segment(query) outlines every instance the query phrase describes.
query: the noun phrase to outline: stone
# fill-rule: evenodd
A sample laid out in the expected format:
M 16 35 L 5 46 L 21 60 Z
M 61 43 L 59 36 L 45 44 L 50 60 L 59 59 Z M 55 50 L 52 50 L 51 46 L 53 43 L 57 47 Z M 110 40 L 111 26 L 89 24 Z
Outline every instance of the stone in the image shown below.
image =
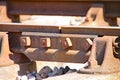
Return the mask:
M 49 77 L 48 74 L 43 72 L 43 73 L 40 74 L 41 78 L 45 78 Z
M 28 78 L 33 75 L 30 73 L 28 73 L 26 74 Z
M 36 80 L 35 76 L 30 76 L 29 75 L 28 80 Z
M 70 73 L 77 72 L 77 70 L 75 69 L 71 69 L 66 73 Z
M 39 73 L 41 77 L 41 78 L 45 78 L 49 77 L 48 74 L 49 73 L 53 72 L 51 68 L 48 66 L 44 66 L 39 72 Z
M 36 77 L 36 73 L 37 74 L 34 70 L 31 74 Z
M 21 80 L 28 80 L 28 79 L 27 75 L 23 75 L 21 78 Z
M 52 72 L 47 74 L 49 76 L 47 77 L 51 77 L 54 76 Z
M 55 76 L 58 75 L 59 69 L 56 67 L 55 66 L 51 76 Z
M 42 77 L 38 74 L 36 74 L 36 80 L 42 80 Z
M 64 69 L 65 68 L 61 67 L 60 68 L 58 71 L 58 75 L 60 75 L 64 74 Z
M 45 73 L 46 74 L 52 72 L 52 69 L 48 66 L 44 66 L 39 72 L 39 74 L 41 74 Z
M 64 74 L 68 72 L 70 69 L 67 65 L 64 70 Z

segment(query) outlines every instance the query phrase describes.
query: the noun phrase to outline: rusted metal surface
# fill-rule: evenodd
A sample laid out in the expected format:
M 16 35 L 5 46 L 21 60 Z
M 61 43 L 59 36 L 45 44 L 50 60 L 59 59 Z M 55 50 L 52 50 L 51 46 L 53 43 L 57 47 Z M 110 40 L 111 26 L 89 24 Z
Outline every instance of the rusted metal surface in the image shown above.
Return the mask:
M 10 20 L 7 15 L 7 10 L 6 5 L 8 4 L 4 3 L 6 2 L 0 1 L 0 22 L 11 22 L 11 18 Z
M 70 38 L 64 38 L 62 39 L 61 40 L 62 47 L 63 49 L 67 49 L 71 47 L 72 47 L 72 42 Z
M 113 52 L 114 50 L 114 54 L 116 58 L 120 58 L 120 38 L 118 37 L 116 38 L 115 38 L 114 42 L 113 46 L 114 44 Z
M 119 33 L 120 35 L 119 30 L 116 30 L 120 28 L 118 27 L 111 27 L 113 26 L 109 27 L 107 27 L 101 26 L 103 27 L 97 26 L 99 27 L 95 26 L 97 27 L 89 27 L 85 26 L 83 27 L 63 27 L 62 29 L 62 33 L 68 34 L 66 33 L 75 34 L 85 34 L 98 35 L 109 35 L 110 34 L 112 36 L 118 36 L 116 34 L 116 32 L 119 36 Z M 111 34 L 111 32 L 112 32 L 112 33 Z M 117 32 L 118 32 L 118 33 L 117 33 Z
M 38 37 L 36 36 L 41 37 L 39 36 L 44 37 L 54 38 L 57 37 L 55 38 L 63 37 L 76 38 L 89 38 L 87 37 L 94 38 L 98 36 L 96 35 L 84 35 L 80 34 L 82 35 L 76 34 L 64 34 L 60 33 L 62 34 L 58 33 L 51 33 L 37 32 L 22 32 L 22 35 L 25 36 L 34 36 Z
M 47 26 L 44 25 L 36 25 L 32 24 L 34 25 L 28 24 L 14 23 L 0 23 L 0 28 L 1 26 L 0 30 L 1 29 L 0 31 L 4 31 L 13 32 L 25 32 L 26 31 L 31 32 L 35 31 L 36 32 L 51 32 L 56 33 L 54 32 L 58 33 L 59 31 L 59 27 L 57 26 L 53 26 L 55 25 L 51 26 L 53 25 L 49 26 L 45 25 Z M 23 27 L 24 27 L 24 28 L 23 29 Z
M 96 26 L 97 24 L 97 26 L 101 25 L 99 26 L 108 26 L 109 25 L 108 22 L 105 21 L 104 16 L 104 5 L 102 4 L 93 4 L 88 11 L 86 15 L 86 20 L 82 23 L 84 24 L 80 24 L 85 26 L 88 25 Z
M 16 63 L 20 63 L 29 62 L 29 60 L 25 55 L 21 54 L 15 54 L 10 51 L 9 41 L 8 36 L 9 35 L 5 32 L 0 32 L 0 40 L 1 38 L 0 45 L 0 66 L 6 66 L 11 65 Z
M 0 48 L 1 48 L 0 53 L 0 62 L 1 60 L 0 64 L 1 62 L 0 66 L 9 65 L 14 63 L 15 62 L 11 60 L 9 56 L 11 55 L 12 57 L 12 54 L 9 49 L 8 36 L 6 33 L 7 32 L 2 32 L 0 33 L 1 39 L 1 44 L 0 42 L 1 47 Z
M 51 41 L 51 47 L 47 48 L 45 47 L 43 48 L 40 44 L 40 43 L 36 38 L 36 42 L 35 43 L 35 38 L 32 37 L 32 45 L 30 47 L 26 48 L 22 47 L 23 48 L 19 48 L 13 47 L 12 50 L 17 53 L 23 53 L 31 60 L 47 61 L 56 61 L 61 62 L 59 61 L 66 62 L 78 62 L 83 63 L 87 61 L 88 57 L 89 54 L 87 53 L 90 53 L 83 50 L 81 49 L 83 48 L 79 48 L 81 47 L 74 44 L 77 44 L 75 43 L 80 44 L 79 41 L 80 40 L 82 40 L 78 38 L 78 40 L 76 40 L 72 38 L 72 39 L 73 46 L 72 47 L 68 49 L 64 49 L 62 43 L 61 45 L 61 41 L 60 40 L 62 39 L 56 38 L 52 38 Z M 60 44 L 58 45 L 53 45 L 55 44 Z M 73 42 L 73 41 L 77 41 L 75 42 Z
M 95 41 L 92 47 L 90 56 L 88 60 L 89 64 L 89 67 L 85 69 L 80 69 L 80 72 L 87 73 L 107 73 L 116 72 L 118 71 L 119 73 L 120 69 L 119 68 L 120 62 L 118 58 L 114 58 L 116 57 L 112 55 L 114 54 L 113 49 L 112 43 L 113 45 L 112 37 L 105 36 L 101 38 L 97 38 L 93 41 Z
M 119 5 L 120 1 L 118 0 L 101 0 L 103 1 L 99 0 L 83 0 L 85 1 L 81 0 L 56 0 L 58 1 L 54 0 L 32 0 L 28 1 L 24 0 L 17 1 L 19 0 L 15 1 L 17 0 L 9 0 L 8 3 L 9 4 L 8 7 L 8 13 L 11 14 L 15 14 L 13 15 L 20 14 L 33 14 L 31 15 L 36 14 L 34 15 L 38 14 L 39 16 L 39 14 L 43 15 L 41 14 L 46 15 L 46 14 L 49 15 L 77 15 L 75 16 L 81 15 L 79 16 L 83 15 L 85 16 L 89 8 L 94 3 L 100 3 L 105 4 L 105 8 L 104 6 L 105 12 L 105 16 L 110 17 L 116 17 L 120 16 L 119 13 L 120 13 L 119 10 L 120 12 Z
M 51 47 L 51 39 L 49 38 L 41 38 L 40 41 L 40 46 L 44 48 L 48 48 Z
M 31 41 L 30 37 L 22 37 L 21 36 L 20 41 L 21 46 L 27 47 L 31 45 Z
M 11 22 L 12 20 L 8 17 L 7 10 L 7 5 L 5 1 L 3 0 L 4 1 L 0 1 L 0 22 Z M 20 15 L 20 19 L 21 21 L 30 19 L 30 15 Z
M 62 33 L 75 34 L 86 34 L 90 35 L 88 34 L 95 35 L 104 35 L 119 36 L 120 34 L 120 27 L 114 26 L 106 27 L 108 26 L 98 26 L 94 27 L 90 26 L 62 26 L 58 27 L 60 26 L 54 25 L 52 26 L 53 25 L 47 26 L 49 25 L 32 25 L 17 23 L 0 23 L 1 29 L 0 27 L 0 31 L 4 31 L 15 32 L 49 32 L 60 33 L 60 27 L 61 29 Z
M 26 62 L 30 60 L 32 61 L 39 60 L 42 67 L 45 63 L 45 65 L 49 65 L 49 61 L 51 62 L 50 65 L 53 65 L 52 62 L 53 61 L 57 62 L 59 66 L 61 61 L 62 63 L 66 62 L 79 63 L 77 64 L 84 63 L 89 63 L 89 66 L 88 66 L 83 69 L 82 70 L 79 66 L 80 70 L 79 73 L 109 73 L 120 72 L 119 66 L 120 64 L 119 58 L 120 53 L 119 52 L 120 46 L 119 41 L 117 43 L 114 39 L 118 38 L 119 40 L 120 33 L 120 27 L 119 27 L 116 19 L 120 16 L 119 0 L 98 0 L 89 0 L 91 1 L 85 0 L 86 1 L 80 0 L 57 0 L 59 1 L 51 0 L 28 0 L 30 1 L 24 0 L 8 0 L 7 3 L 7 12 L 4 11 L 11 19 L 13 23 L 4 23 L 0 23 L 0 31 L 7 31 L 8 33 L 9 34 L 4 33 L 5 37 L 1 37 L 0 45 L 1 43 L 2 45 L 0 46 L 2 54 L 0 60 L 1 66 L 6 65 L 17 63 Z M 62 25 L 50 25 L 46 23 L 48 25 L 32 25 L 32 23 L 26 24 L 19 23 L 20 21 L 20 15 L 35 15 L 48 15 L 77 16 L 85 16 L 85 21 L 84 19 L 82 23 L 78 24 L 61 26 Z M 29 66 L 31 67 L 34 66 L 34 70 L 39 67 L 34 64 Z M 87 36 L 80 36 L 84 34 L 87 34 Z M 10 57 L 11 54 L 15 56 Z M 48 61 L 46 62 L 41 62 L 43 61 Z M 96 36 L 91 36 L 91 35 L 95 35 Z M 74 75 L 78 75 L 80 74 L 76 74 Z M 78 21 L 79 23 L 79 18 Z M 4 61 L 5 63 L 2 62 Z

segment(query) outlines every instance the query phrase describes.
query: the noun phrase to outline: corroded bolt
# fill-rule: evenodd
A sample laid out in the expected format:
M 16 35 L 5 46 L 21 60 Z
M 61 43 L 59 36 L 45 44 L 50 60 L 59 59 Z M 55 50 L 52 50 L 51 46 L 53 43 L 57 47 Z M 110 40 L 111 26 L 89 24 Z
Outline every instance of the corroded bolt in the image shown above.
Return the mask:
M 30 37 L 21 37 L 20 40 L 20 45 L 26 47 L 27 47 L 31 45 L 31 41 Z
M 62 42 L 63 48 L 66 49 L 72 47 L 72 42 L 70 38 L 65 38 Z
M 93 43 L 91 39 L 89 38 L 85 39 L 81 39 L 80 41 L 80 45 L 84 51 L 88 51 L 91 47 Z
M 44 48 L 52 47 L 51 46 L 51 42 L 50 38 L 40 38 L 40 46 Z

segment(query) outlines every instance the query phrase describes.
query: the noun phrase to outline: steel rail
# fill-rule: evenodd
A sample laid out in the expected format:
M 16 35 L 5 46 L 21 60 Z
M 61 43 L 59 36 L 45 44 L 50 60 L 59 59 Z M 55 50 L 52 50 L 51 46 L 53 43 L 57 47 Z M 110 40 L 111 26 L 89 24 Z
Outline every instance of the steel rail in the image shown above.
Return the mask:
M 7 5 L 8 3 L 7 7 L 8 15 L 12 20 L 15 14 L 16 15 L 23 15 L 21 14 L 26 15 L 53 15 L 70 16 L 86 16 L 86 14 L 90 8 L 94 4 L 103 4 L 104 6 L 104 16 L 107 17 L 113 18 L 120 17 L 120 7 L 119 9 L 120 0 L 7 0 Z
M 80 34 L 95 35 L 103 35 L 116 36 L 120 36 L 120 27 L 116 26 L 66 26 L 50 25 L 32 25 L 28 24 L 14 23 L 0 23 L 0 31 L 15 32 L 43 32 L 47 33 L 46 32 L 50 33 L 54 33 L 69 34 Z
M 67 34 L 53 33 L 49 33 L 35 32 L 22 32 L 22 35 L 25 36 L 35 36 L 44 37 L 57 38 L 64 37 L 77 38 L 82 38 L 80 37 L 85 38 L 94 38 L 98 36 L 94 35 L 86 35 L 72 34 Z
M 10 32 L 28 32 L 26 31 L 31 32 L 52 32 L 59 33 L 59 27 L 58 26 L 54 26 L 53 24 L 53 26 L 51 25 L 47 26 L 49 25 L 33 25 L 29 24 L 15 23 L 0 23 L 0 31 L 4 31 L 7 32 L 5 31 Z
M 120 36 L 120 27 L 114 26 L 72 26 L 74 27 L 67 26 L 69 27 L 65 26 L 67 27 L 62 27 L 62 28 L 61 32 L 65 34 L 69 33 L 70 34 L 81 34 L 94 35 L 103 35 L 116 36 Z

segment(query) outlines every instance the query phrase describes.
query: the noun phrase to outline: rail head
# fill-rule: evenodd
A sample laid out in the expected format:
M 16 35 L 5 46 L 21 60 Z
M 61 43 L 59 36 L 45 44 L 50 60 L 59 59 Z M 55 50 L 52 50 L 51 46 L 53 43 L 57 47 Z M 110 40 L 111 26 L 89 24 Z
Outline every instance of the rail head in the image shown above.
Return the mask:
M 71 16 L 85 16 L 88 10 L 91 6 L 91 5 L 96 4 L 102 4 L 104 5 L 105 17 L 119 17 L 120 15 L 120 7 L 119 9 L 120 0 L 7 0 L 8 15 L 22 15 L 20 14 L 29 15 L 59 15 L 66 16 L 64 15 Z
M 116 36 L 120 36 L 120 27 L 116 26 L 66 26 L 50 25 L 32 25 L 28 24 L 14 23 L 0 23 L 0 31 L 11 32 L 42 32 L 46 33 L 46 32 L 50 33 L 54 33 L 67 34 L 79 34 L 94 35 L 103 35 Z

